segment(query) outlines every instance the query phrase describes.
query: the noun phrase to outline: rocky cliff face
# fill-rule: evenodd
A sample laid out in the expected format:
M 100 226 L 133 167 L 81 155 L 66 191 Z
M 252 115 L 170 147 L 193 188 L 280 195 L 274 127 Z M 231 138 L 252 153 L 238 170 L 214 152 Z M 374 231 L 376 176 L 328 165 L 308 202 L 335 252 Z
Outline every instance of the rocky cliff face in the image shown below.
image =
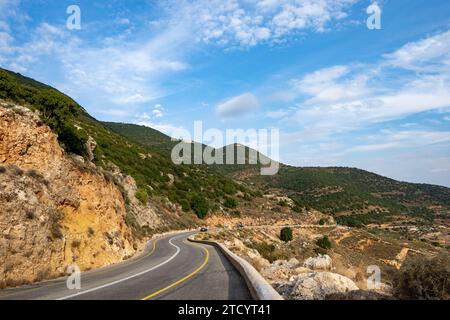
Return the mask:
M 27 283 L 64 274 L 68 265 L 76 264 L 83 270 L 101 266 L 122 260 L 134 254 L 140 245 L 135 240 L 130 229 L 125 222 L 127 212 L 122 194 L 116 185 L 108 179 L 91 162 L 65 154 L 53 132 L 41 122 L 38 116 L 26 108 L 0 103 L 0 110 L 0 287 Z

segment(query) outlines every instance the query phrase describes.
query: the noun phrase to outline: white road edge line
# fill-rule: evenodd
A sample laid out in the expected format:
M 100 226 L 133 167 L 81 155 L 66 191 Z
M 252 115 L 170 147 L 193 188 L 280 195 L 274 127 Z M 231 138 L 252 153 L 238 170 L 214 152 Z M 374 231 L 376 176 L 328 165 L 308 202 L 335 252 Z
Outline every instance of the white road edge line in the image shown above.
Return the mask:
M 156 269 L 166 264 L 172 260 L 178 255 L 181 250 L 178 246 L 172 243 L 172 240 L 179 238 L 186 235 L 182 235 L 176 236 L 170 239 L 169 242 L 172 246 L 176 248 L 176 250 L 175 254 L 163 262 L 151 268 L 130 276 L 96 287 L 83 291 L 57 299 L 55 300 L 65 300 L 85 294 L 112 286 L 117 284 L 131 279 L 140 276 Z

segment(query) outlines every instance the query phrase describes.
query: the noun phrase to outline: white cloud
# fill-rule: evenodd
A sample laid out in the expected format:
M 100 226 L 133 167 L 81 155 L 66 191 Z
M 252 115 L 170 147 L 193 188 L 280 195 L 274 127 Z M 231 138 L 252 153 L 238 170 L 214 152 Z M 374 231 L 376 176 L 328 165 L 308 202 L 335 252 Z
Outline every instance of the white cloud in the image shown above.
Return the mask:
M 241 116 L 246 114 L 255 109 L 259 107 L 259 103 L 257 99 L 253 94 L 249 93 L 244 93 L 244 94 L 234 97 L 220 104 L 216 107 L 216 111 L 219 116 L 223 118 L 229 118 Z
M 294 101 L 298 107 L 295 116 L 297 123 L 303 125 L 304 130 L 318 129 L 329 134 L 360 128 L 367 124 L 401 118 L 416 113 L 433 110 L 437 111 L 450 106 L 450 56 L 450 52 L 443 49 L 450 46 L 450 31 L 408 44 L 392 53 L 385 55 L 378 63 L 371 65 L 358 64 L 340 65 L 318 70 L 300 78 L 289 81 L 291 89 L 273 95 Z M 426 49 L 432 53 L 425 53 L 419 48 Z M 396 72 L 400 68 L 404 68 L 400 72 Z M 288 121 L 293 118 L 289 115 Z
M 196 0 L 192 1 L 174 0 L 167 6 L 172 11 L 171 15 L 174 22 L 187 24 L 197 36 L 198 41 L 209 43 L 216 43 L 220 45 L 250 47 L 262 43 L 274 43 L 285 41 L 290 37 L 304 31 L 323 32 L 327 30 L 332 23 L 341 20 L 347 16 L 347 12 L 357 0 L 269 0 L 260 1 L 248 0 Z
M 161 97 L 168 93 L 168 89 L 158 85 L 166 76 L 187 69 L 188 65 L 182 60 L 184 51 L 177 49 L 189 41 L 183 30 L 169 28 L 149 40 L 122 38 L 123 34 L 119 35 L 121 42 L 112 41 L 108 43 L 93 43 L 85 41 L 67 30 L 64 25 L 58 26 L 42 23 L 30 32 L 29 40 L 18 46 L 13 46 L 13 39 L 6 33 L 0 32 L 0 61 L 4 67 L 17 71 L 29 73 L 41 61 L 45 61 L 57 74 L 62 74 L 64 79 L 58 81 L 58 87 L 90 108 L 95 114 L 112 108 L 106 104 L 115 106 L 124 105 L 139 105 Z
M 288 110 L 278 109 L 280 110 L 270 111 L 266 112 L 265 116 L 269 118 L 276 119 L 280 119 L 284 117 L 285 117 L 290 114 L 290 111 Z
M 164 116 L 164 109 L 161 104 L 157 104 L 153 107 L 152 114 L 154 118 L 160 118 Z
M 395 131 L 387 130 L 370 137 L 370 140 L 374 140 L 378 142 L 383 141 L 382 143 L 367 144 L 354 146 L 347 150 L 347 152 L 366 152 L 379 151 L 389 149 L 406 148 L 406 149 L 410 148 L 428 146 L 441 143 L 450 143 L 450 132 L 440 131 L 409 130 L 403 131 Z
M 139 119 L 133 122 L 135 123 L 135 124 L 144 126 L 149 127 L 164 133 L 165 134 L 169 136 L 177 139 L 182 138 L 186 138 L 187 140 L 187 136 L 185 137 L 180 137 L 179 138 L 178 133 L 187 131 L 182 126 L 178 126 L 168 123 L 159 123 L 147 120 Z
M 387 60 L 387 63 L 399 68 L 416 70 L 418 71 L 425 70 L 432 71 L 430 70 L 439 71 L 444 67 L 448 70 L 450 66 L 450 30 L 419 41 L 409 43 L 393 53 L 387 54 L 383 57 Z

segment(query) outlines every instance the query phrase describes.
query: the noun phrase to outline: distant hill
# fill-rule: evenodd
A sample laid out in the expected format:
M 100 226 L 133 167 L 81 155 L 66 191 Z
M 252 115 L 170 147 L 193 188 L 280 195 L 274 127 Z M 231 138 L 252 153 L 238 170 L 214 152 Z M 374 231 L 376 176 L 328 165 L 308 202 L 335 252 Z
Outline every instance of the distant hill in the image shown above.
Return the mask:
M 170 137 L 152 128 L 145 126 L 130 124 L 122 123 L 106 122 L 102 122 L 104 125 L 106 127 L 112 131 L 122 135 L 132 141 L 148 147 L 153 148 L 169 156 L 173 147 L 178 142 L 172 141 L 171 137 Z
M 330 168 L 321 167 L 313 168 L 302 168 L 289 166 L 281 164 L 279 174 L 272 176 L 260 176 L 260 165 L 240 164 L 236 163 L 232 165 L 215 165 L 211 166 L 215 171 L 227 175 L 236 179 L 253 183 L 264 192 L 273 189 L 283 190 L 302 208 L 313 208 L 336 216 L 339 221 L 345 224 L 356 225 L 378 222 L 393 215 L 406 214 L 430 222 L 436 215 L 436 208 L 441 207 L 446 210 L 450 208 L 450 188 L 424 184 L 417 184 L 401 182 L 359 169 L 342 167 Z M 175 143 L 167 136 L 151 128 L 136 125 L 107 123 L 108 127 L 134 141 L 156 148 L 165 153 L 169 153 Z M 250 148 L 245 147 L 245 159 L 247 162 Z M 224 158 L 227 153 L 223 147 Z
M 396 181 L 370 172 L 354 168 L 335 167 L 327 168 L 299 168 L 287 166 L 282 166 L 276 176 L 253 176 L 249 179 L 258 184 L 262 188 L 266 189 L 273 188 L 283 189 L 299 206 L 313 208 L 334 215 L 339 222 L 353 226 L 390 220 L 391 216 L 400 214 L 430 222 L 441 212 L 447 211 L 446 217 L 450 208 L 450 189 L 445 187 L 423 184 L 416 184 Z

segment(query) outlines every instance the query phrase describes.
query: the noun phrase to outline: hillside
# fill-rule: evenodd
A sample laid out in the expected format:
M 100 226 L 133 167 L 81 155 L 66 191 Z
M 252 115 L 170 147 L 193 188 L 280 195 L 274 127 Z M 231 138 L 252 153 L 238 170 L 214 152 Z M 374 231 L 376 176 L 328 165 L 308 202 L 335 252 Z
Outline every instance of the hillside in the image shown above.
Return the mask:
M 170 137 L 152 128 L 144 126 L 122 123 L 102 122 L 106 128 L 121 135 L 134 142 L 151 148 L 166 155 L 170 155 L 172 149 L 176 144 L 178 142 L 172 140 Z
M 401 182 L 359 169 L 353 168 L 303 168 L 281 165 L 279 172 L 276 176 L 259 176 L 259 165 L 217 165 L 211 166 L 215 171 L 242 181 L 256 184 L 261 191 L 267 192 L 271 189 L 277 189 L 282 190 L 292 198 L 299 208 L 312 208 L 336 216 L 337 221 L 347 225 L 358 226 L 375 222 L 388 221 L 393 215 L 404 214 L 414 218 L 419 218 L 423 222 L 430 222 L 443 211 L 445 216 L 450 208 L 450 188 L 424 184 L 417 184 Z M 135 142 L 157 149 L 162 152 L 168 154 L 175 143 L 167 136 L 151 128 L 129 124 L 105 123 L 107 127 Z M 246 146 L 246 161 L 250 149 Z
M 442 213 L 444 217 L 448 217 L 448 211 L 450 207 L 450 188 L 431 185 L 400 182 L 379 175 L 355 168 L 298 168 L 286 166 L 282 166 L 278 174 L 272 177 L 254 176 L 250 179 L 264 188 L 276 188 L 285 190 L 299 206 L 313 208 L 337 217 L 337 221 L 353 226 L 389 220 L 392 215 L 403 214 L 415 218 L 419 218 L 423 222 L 430 222 Z

